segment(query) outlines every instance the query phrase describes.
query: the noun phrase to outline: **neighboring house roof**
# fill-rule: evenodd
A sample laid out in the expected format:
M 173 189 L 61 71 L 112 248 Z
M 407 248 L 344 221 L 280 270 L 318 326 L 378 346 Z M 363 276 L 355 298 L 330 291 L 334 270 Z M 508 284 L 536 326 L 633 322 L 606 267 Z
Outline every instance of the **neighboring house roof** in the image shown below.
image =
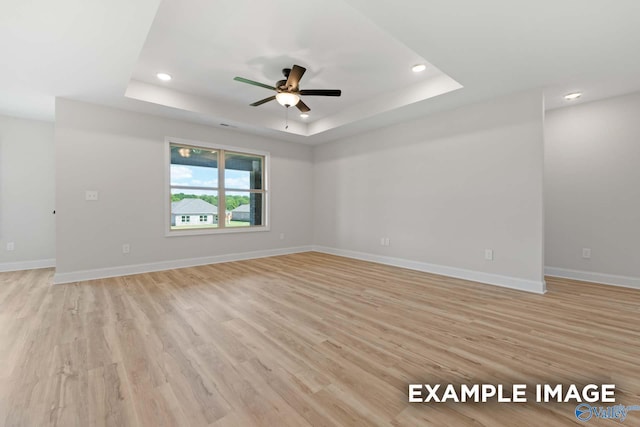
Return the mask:
M 201 199 L 197 198 L 187 198 L 177 202 L 171 202 L 171 213 L 175 215 L 179 215 L 192 214 L 196 215 L 205 214 L 217 214 L 218 212 L 217 207 Z
M 240 212 L 238 213 L 244 212 L 249 213 L 250 211 L 250 205 L 248 204 L 243 204 L 232 210 L 231 212 Z

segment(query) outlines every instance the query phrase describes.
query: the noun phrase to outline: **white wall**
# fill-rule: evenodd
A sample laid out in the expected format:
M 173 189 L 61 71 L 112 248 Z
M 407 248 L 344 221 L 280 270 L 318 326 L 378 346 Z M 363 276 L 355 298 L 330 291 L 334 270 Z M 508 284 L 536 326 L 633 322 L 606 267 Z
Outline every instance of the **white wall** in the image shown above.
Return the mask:
M 546 265 L 550 274 L 589 280 L 640 287 L 640 93 L 636 93 L 547 112 L 545 130 Z M 592 248 L 591 259 L 582 259 L 582 248 Z
M 55 254 L 55 219 L 52 213 L 54 209 L 54 161 L 53 124 L 46 122 L 13 118 L 0 116 L 0 271 L 24 269 L 53 266 Z M 14 242 L 15 250 L 10 252 L 5 249 L 10 242 Z
M 313 179 L 311 147 L 290 143 L 194 124 L 62 99 L 58 99 L 56 105 L 55 144 L 56 148 L 57 260 L 56 282 L 187 265 L 179 260 L 200 258 L 202 262 L 218 259 L 223 260 L 231 254 L 255 252 L 270 253 L 312 245 L 312 205 Z M 261 232 L 175 237 L 165 237 L 164 136 L 170 136 L 262 150 L 271 152 L 271 232 Z M 84 201 L 84 190 L 98 190 L 100 199 L 95 202 Z M 130 254 L 121 253 L 124 242 L 132 245 Z M 285 233 L 285 240 L 280 240 L 280 233 Z
M 533 92 L 495 100 L 424 118 L 316 147 L 315 152 L 315 243 L 328 251 L 537 292 L 544 292 L 543 267 L 543 109 L 541 93 Z M 494 250 L 494 262 L 484 259 L 486 247 Z M 390 237 L 390 246 L 380 246 L 380 237 Z

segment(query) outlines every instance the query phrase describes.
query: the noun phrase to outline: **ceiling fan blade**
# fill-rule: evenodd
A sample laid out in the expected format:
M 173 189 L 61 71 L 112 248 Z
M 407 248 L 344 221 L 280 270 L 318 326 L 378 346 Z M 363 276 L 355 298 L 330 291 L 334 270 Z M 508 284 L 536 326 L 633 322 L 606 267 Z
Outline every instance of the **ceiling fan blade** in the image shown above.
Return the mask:
M 310 110 L 310 109 L 301 99 L 296 105 L 297 108 L 303 113 L 309 112 Z
M 234 80 L 256 86 L 262 87 L 267 89 L 276 90 L 276 88 L 272 86 L 261 83 L 247 79 L 240 77 L 234 77 Z
M 341 96 L 341 90 L 331 89 L 306 89 L 304 90 L 300 90 L 300 95 L 313 96 Z
M 289 73 L 287 80 L 286 85 L 290 90 L 298 88 L 299 82 L 303 75 L 306 71 L 306 68 L 297 65 L 293 65 L 293 67 Z
M 276 95 L 269 97 L 255 102 L 249 105 L 252 106 L 257 106 L 261 105 L 265 103 L 276 99 Z

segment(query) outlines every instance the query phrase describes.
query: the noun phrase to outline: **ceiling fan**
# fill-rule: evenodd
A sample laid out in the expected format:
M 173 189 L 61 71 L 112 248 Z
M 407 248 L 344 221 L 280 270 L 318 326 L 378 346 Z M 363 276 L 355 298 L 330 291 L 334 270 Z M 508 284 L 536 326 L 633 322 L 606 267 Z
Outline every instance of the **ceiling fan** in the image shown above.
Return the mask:
M 311 110 L 300 98 L 302 96 L 341 96 L 341 90 L 335 89 L 299 89 L 299 82 L 306 70 L 306 68 L 297 65 L 293 65 L 292 69 L 286 68 L 282 70 L 285 79 L 276 82 L 275 87 L 240 77 L 235 77 L 234 80 L 245 83 L 273 90 L 277 92 L 275 95 L 269 97 L 255 102 L 249 105 L 256 107 L 270 101 L 275 100 L 285 107 L 296 106 L 303 114 Z

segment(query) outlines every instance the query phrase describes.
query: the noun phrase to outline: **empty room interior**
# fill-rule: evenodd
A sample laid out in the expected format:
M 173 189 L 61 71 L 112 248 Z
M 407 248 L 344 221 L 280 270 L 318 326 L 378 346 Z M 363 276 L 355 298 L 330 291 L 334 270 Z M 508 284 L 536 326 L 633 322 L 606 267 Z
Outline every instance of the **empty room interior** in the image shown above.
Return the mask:
M 249 0 L 31 1 L 7 0 L 0 3 L 0 329 L 0 426 L 483 426 L 640 425 L 640 3 L 635 0 L 475 1 Z

